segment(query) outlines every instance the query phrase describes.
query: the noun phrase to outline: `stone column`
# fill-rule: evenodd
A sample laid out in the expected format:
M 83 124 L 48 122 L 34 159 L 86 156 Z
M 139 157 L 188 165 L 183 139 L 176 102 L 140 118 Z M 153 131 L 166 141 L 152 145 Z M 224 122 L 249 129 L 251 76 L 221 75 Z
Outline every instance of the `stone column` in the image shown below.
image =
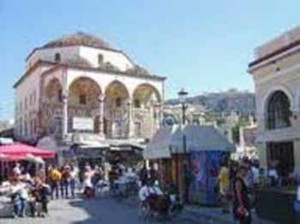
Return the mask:
M 62 92 L 63 110 L 63 123 L 62 138 L 64 141 L 67 137 L 68 131 L 68 83 L 67 81 L 68 77 L 67 72 L 65 69 L 63 73 L 62 88 L 63 89 Z
M 155 132 L 160 128 L 161 118 L 161 105 L 158 101 L 155 105 L 155 115 L 156 113 L 155 122 L 155 128 L 154 132 Z
M 66 138 L 66 137 L 68 133 L 68 95 L 67 91 L 64 91 L 63 96 L 62 94 L 63 108 L 63 129 L 62 133 L 63 135 L 63 139 Z
M 131 138 L 135 137 L 134 130 L 133 112 L 133 108 L 132 101 L 131 99 L 129 100 L 127 106 L 128 104 L 128 137 Z
M 100 102 L 99 107 L 99 134 L 101 138 L 105 138 L 104 129 L 104 105 L 105 97 L 104 95 L 100 95 L 99 98 L 99 104 Z

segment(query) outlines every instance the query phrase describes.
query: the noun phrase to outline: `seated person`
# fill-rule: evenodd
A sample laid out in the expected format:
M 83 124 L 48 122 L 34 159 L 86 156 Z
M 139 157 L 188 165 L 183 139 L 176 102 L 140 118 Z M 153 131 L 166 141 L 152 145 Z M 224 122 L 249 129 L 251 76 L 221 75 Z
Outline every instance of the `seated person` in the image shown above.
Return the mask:
M 45 217 L 46 214 L 48 214 L 48 207 L 50 192 L 50 188 L 47 184 L 43 183 L 40 179 L 37 179 L 37 180 L 31 191 L 30 204 L 29 202 L 30 206 L 31 215 L 34 217 L 37 209 L 38 204 L 42 205 L 41 206 L 41 211 L 38 211 L 38 216 Z
M 12 202 L 14 207 L 14 211 L 13 216 L 16 217 L 25 217 L 25 213 L 28 197 L 27 187 L 25 183 L 23 183 L 17 178 L 13 178 L 10 182 L 10 194 Z
M 151 210 L 156 211 L 158 211 L 158 205 L 160 200 L 163 199 L 163 193 L 159 187 L 158 185 L 154 185 L 153 181 L 149 181 L 147 184 L 147 185 L 142 186 L 138 194 L 139 194 L 139 198 L 141 202 L 141 206 L 143 207 L 147 205 L 148 204 Z
M 155 185 L 151 183 L 148 183 L 148 184 L 141 187 L 139 191 L 139 198 L 141 202 L 145 201 L 148 197 L 153 195 L 154 197 L 155 195 L 159 196 L 163 195 L 163 193 L 159 187 L 158 185 Z

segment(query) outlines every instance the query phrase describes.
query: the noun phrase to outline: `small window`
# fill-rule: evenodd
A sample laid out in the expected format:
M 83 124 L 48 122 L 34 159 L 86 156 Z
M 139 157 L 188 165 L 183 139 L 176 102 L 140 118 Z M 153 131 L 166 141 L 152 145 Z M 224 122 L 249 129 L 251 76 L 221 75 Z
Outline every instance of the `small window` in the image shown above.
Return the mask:
M 139 99 L 135 99 L 134 102 L 134 107 L 136 108 L 140 108 L 141 107 L 140 102 L 140 100 Z
M 79 96 L 79 103 L 83 105 L 87 104 L 86 103 L 86 95 L 83 94 Z
M 58 93 L 57 98 L 58 102 L 62 102 L 63 100 L 63 96 L 62 89 L 59 89 L 57 95 Z
M 122 101 L 120 97 L 116 98 L 116 107 L 121 107 Z
M 103 63 L 103 55 L 102 54 L 98 54 L 98 64 L 100 67 Z
M 55 62 L 60 62 L 61 60 L 61 55 L 58 53 L 56 53 L 55 56 Z

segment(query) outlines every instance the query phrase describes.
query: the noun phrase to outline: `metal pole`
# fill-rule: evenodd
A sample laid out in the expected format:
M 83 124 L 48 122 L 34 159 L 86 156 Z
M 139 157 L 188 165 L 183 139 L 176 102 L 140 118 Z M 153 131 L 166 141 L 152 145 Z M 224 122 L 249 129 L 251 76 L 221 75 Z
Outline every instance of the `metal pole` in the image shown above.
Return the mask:
M 186 121 L 185 116 L 185 105 L 186 104 L 182 103 L 182 125 L 185 125 L 185 119 Z

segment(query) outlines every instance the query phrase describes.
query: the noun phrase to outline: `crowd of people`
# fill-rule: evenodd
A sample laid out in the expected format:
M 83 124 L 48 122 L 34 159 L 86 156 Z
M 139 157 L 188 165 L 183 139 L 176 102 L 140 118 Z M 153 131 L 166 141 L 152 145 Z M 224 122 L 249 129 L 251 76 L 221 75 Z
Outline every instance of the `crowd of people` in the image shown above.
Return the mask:
M 160 178 L 160 173 L 154 168 L 152 163 L 147 169 L 145 164 L 139 169 L 135 169 L 131 167 L 125 167 L 122 163 L 96 165 L 92 166 L 87 163 L 80 168 L 72 163 L 66 163 L 60 167 L 53 165 L 37 167 L 34 171 L 23 167 L 18 163 L 14 163 L 16 164 L 8 170 L 6 180 L 1 182 L 0 191 L 0 196 L 3 195 L 10 197 L 13 210 L 13 217 L 38 216 L 45 217 L 48 213 L 48 204 L 50 200 L 69 198 L 74 198 L 78 195 L 82 195 L 86 199 L 94 198 L 98 190 L 106 186 L 109 192 L 120 196 L 126 196 L 128 190 L 134 189 L 134 193 L 138 194 L 142 207 L 146 204 L 150 202 L 150 207 L 155 205 L 154 201 L 159 201 L 160 206 L 165 202 L 169 205 L 179 200 L 179 194 L 176 185 L 172 183 L 162 189 L 159 182 Z M 244 158 L 239 161 L 235 161 L 224 158 L 222 162 L 218 177 L 218 182 L 217 187 L 222 208 L 224 213 L 230 213 L 232 208 L 234 218 L 241 223 L 251 223 L 251 212 L 255 208 L 256 190 L 260 187 L 267 185 L 276 186 L 280 183 L 285 183 L 272 165 L 267 171 L 261 168 L 258 161 Z
M 33 217 L 37 216 L 44 217 L 48 214 L 48 206 L 50 191 L 50 187 L 46 181 L 47 178 L 44 170 L 37 170 L 33 176 L 30 172 L 22 167 L 19 163 L 16 163 L 14 167 L 9 171 L 7 180 L 2 182 L 0 188 L 0 194 L 6 196 L 10 197 L 13 210 L 13 217 L 25 217 L 29 215 Z
M 44 217 L 48 215 L 48 204 L 51 200 L 62 199 L 69 199 L 81 196 L 85 199 L 90 199 L 95 197 L 97 192 L 105 187 L 109 193 L 118 193 L 123 195 L 127 189 L 135 189 L 135 195 L 138 190 L 138 173 L 134 168 L 126 167 L 120 163 L 110 164 L 106 163 L 99 165 L 92 166 L 88 163 L 80 167 L 71 162 L 58 167 L 59 166 L 51 165 L 36 166 L 35 169 L 28 165 L 24 166 L 17 162 L 13 166 L 7 167 L 5 171 L 6 175 L 0 183 L 0 195 L 10 199 L 10 204 L 13 208 L 13 217 L 37 216 Z
M 272 162 L 268 169 L 261 168 L 258 160 L 251 160 L 245 157 L 238 161 L 228 160 L 226 157 L 222 162 L 218 177 L 218 186 L 219 197 L 222 207 L 223 213 L 229 213 L 231 207 L 233 213 L 234 219 L 244 224 L 251 223 L 251 212 L 255 210 L 257 195 L 257 189 L 264 187 L 281 187 L 290 184 L 296 180 L 289 175 L 281 175 L 276 162 Z

